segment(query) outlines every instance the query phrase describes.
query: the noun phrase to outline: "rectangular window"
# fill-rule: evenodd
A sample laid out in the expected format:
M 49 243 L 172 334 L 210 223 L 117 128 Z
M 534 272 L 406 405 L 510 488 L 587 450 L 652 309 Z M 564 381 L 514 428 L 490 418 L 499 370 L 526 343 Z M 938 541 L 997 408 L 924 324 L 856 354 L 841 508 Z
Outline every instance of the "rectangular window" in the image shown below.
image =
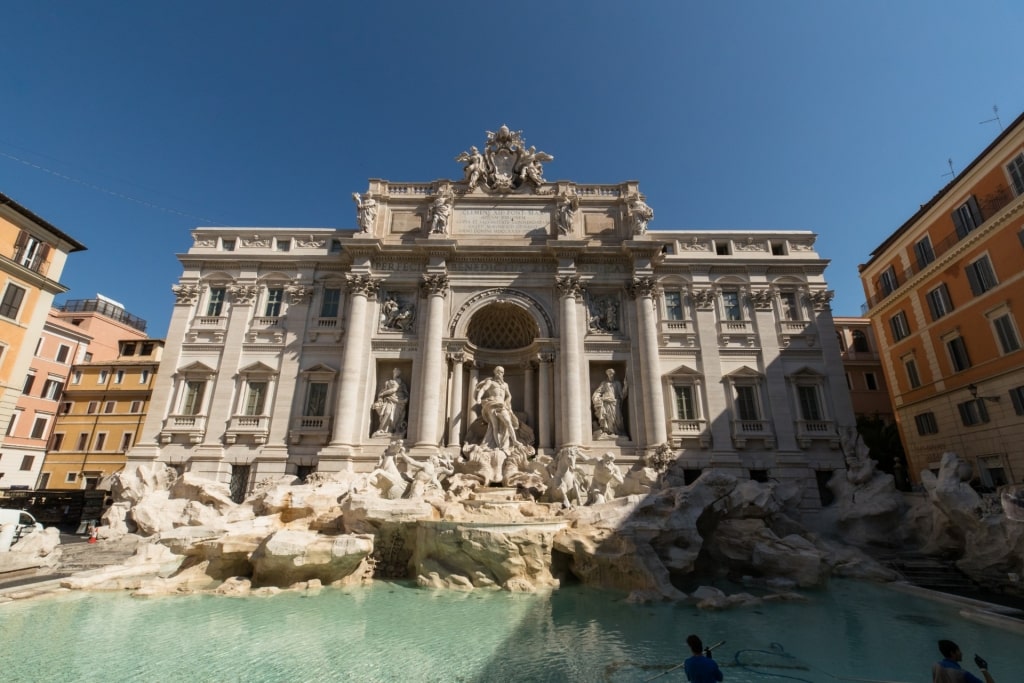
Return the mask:
M 895 266 L 890 266 L 881 274 L 879 280 L 883 295 L 889 295 L 898 288 L 898 281 L 894 267 Z
M 103 409 L 104 414 L 110 414 L 114 412 L 116 403 L 113 401 L 107 401 L 104 406 L 104 411 Z
M 150 375 L 150 371 L 146 369 L 140 371 L 139 378 L 139 384 L 145 384 L 149 382 Z
M 760 416 L 754 386 L 744 385 L 735 386 L 737 414 L 740 420 L 749 421 L 759 420 Z
M 1024 194 L 1024 152 L 1016 156 L 1006 167 L 1007 171 L 1010 176 L 1014 189 L 1016 195 L 1020 195 Z
M 723 313 L 726 320 L 735 321 L 742 320 L 742 313 L 739 298 L 739 292 L 735 290 L 726 290 L 722 292 Z
M 1020 415 L 1024 415 L 1024 386 L 1019 386 L 1009 390 L 1009 393 L 1015 414 Z
M 34 383 L 35 378 L 35 374 L 27 374 L 25 380 L 22 391 L 23 394 L 30 394 L 32 388 Z
M 12 319 L 17 319 L 20 308 L 26 292 L 24 288 L 9 283 L 0 302 L 0 315 Z
M 42 395 L 43 398 L 50 400 L 57 400 L 61 390 L 62 382 L 54 379 L 47 379 L 44 384 Z
M 34 355 L 38 357 L 40 355 L 41 347 L 42 349 L 43 339 L 41 338 L 37 340 L 37 343 L 35 348 Z
M 96 401 L 89 401 L 87 408 L 87 414 L 94 414 L 98 412 L 99 407 L 99 403 Z
M 914 416 L 918 434 L 923 436 L 938 433 L 938 426 L 933 412 L 926 412 Z
M 914 249 L 919 270 L 924 268 L 935 260 L 933 248 L 929 237 L 926 236 L 915 244 Z
M 962 422 L 966 427 L 989 422 L 989 416 L 983 399 L 973 399 L 962 403 L 961 402 L 958 406 Z
M 681 420 L 697 420 L 697 415 L 694 400 L 694 396 L 693 387 L 689 385 L 675 385 L 674 388 L 675 393 L 677 418 Z
M 124 356 L 134 356 L 136 349 L 136 344 L 133 342 L 128 342 L 123 344 L 121 355 Z
M 67 401 L 61 403 L 59 414 L 71 414 L 73 407 L 73 402 Z
M 727 240 L 715 240 L 715 249 L 717 255 L 731 255 L 731 243 Z
M 286 252 L 290 251 L 291 243 L 289 239 L 277 239 L 276 242 L 277 251 L 282 252 Z
M 342 245 L 341 240 L 336 239 L 332 239 L 330 244 L 329 253 L 341 253 L 342 249 Z
M 280 317 L 281 307 L 283 297 L 283 288 L 271 288 L 267 290 L 267 296 L 264 314 L 265 317 Z
M 307 396 L 304 411 L 304 416 L 322 416 L 326 415 L 326 405 L 328 389 L 328 383 L 324 382 L 310 382 L 307 391 Z
M 202 408 L 202 403 L 206 382 L 204 381 L 186 381 L 185 393 L 182 406 L 182 415 L 199 415 Z
M 955 337 L 946 342 L 947 347 L 954 370 L 958 372 L 969 368 L 971 364 L 965 343 L 962 337 Z
M 65 435 L 62 433 L 54 433 L 51 439 L 50 450 L 55 451 L 61 451 L 63 442 Z
M 140 356 L 151 356 L 155 347 L 155 345 L 151 342 L 143 342 L 141 346 Z
M 86 352 L 84 355 L 83 361 L 87 363 L 91 362 L 93 358 L 93 354 L 90 352 Z
M 245 410 L 244 415 L 254 416 L 263 414 L 266 397 L 268 383 L 265 381 L 257 381 L 248 383 L 248 394 L 246 400 Z
M 133 414 L 140 413 L 142 408 L 142 401 L 132 401 L 130 404 L 130 408 L 129 412 Z
M 40 439 L 44 438 L 47 426 L 48 426 L 48 419 L 45 417 L 37 417 L 34 422 L 31 434 L 31 439 Z
M 14 260 L 21 265 L 34 271 L 38 271 L 46 257 L 49 247 L 35 237 L 22 230 L 16 239 L 15 244 Z
M 222 239 L 222 247 L 224 251 L 234 251 L 236 244 L 236 240 L 232 239 Z
M 223 306 L 225 295 L 225 287 L 211 287 L 209 291 L 209 295 L 207 303 L 206 314 L 207 317 L 218 317 L 222 315 Z
M 109 374 L 109 370 L 102 370 L 98 373 L 97 380 L 97 384 L 105 384 L 108 382 Z
M 80 451 L 84 451 L 87 447 L 88 433 L 79 433 L 79 437 L 77 443 L 76 450 Z
M 872 391 L 878 391 L 878 385 L 876 377 L 873 372 L 865 372 L 864 374 L 865 382 L 867 390 Z
M 890 326 L 894 341 L 899 341 L 909 336 L 910 332 L 905 314 L 901 311 L 894 315 L 890 320 Z
M 782 305 L 782 312 L 784 320 L 797 321 L 802 319 L 799 309 L 797 296 L 795 292 L 781 292 L 780 297 Z
M 946 284 L 941 284 L 927 293 L 926 297 L 932 320 L 937 320 L 952 311 L 953 309 Z
M 341 297 L 341 292 L 340 288 L 325 288 L 323 291 L 323 296 L 320 313 L 320 317 L 327 318 L 335 318 L 338 316 Z
M 965 269 L 971 289 L 974 295 L 979 295 L 995 287 L 997 283 L 995 274 L 987 255 L 982 257 L 967 265 Z
M 801 413 L 804 420 L 815 421 L 822 419 L 820 404 L 817 388 L 813 386 L 802 385 L 797 387 Z
M 665 292 L 666 320 L 683 320 L 681 292 Z
M 75 483 L 77 480 L 77 472 L 68 472 L 65 479 L 66 483 Z
M 132 443 L 133 435 L 131 432 L 124 432 L 122 436 L 121 442 L 119 448 L 119 452 L 123 453 L 130 449 Z
M 34 456 L 28 455 L 23 456 L 20 468 L 21 471 L 31 471 L 34 460 Z
M 72 384 L 80 384 L 82 377 L 82 371 L 76 370 L 73 374 Z
M 95 446 L 94 450 L 98 451 L 102 451 L 104 448 L 107 434 L 105 432 L 101 432 L 96 435 Z
M 64 345 L 60 345 L 57 353 L 55 358 L 56 362 L 62 363 L 66 362 L 70 352 L 70 347 Z
M 114 384 L 121 384 L 124 378 L 124 374 L 125 374 L 123 370 L 116 370 L 114 378 Z
M 912 359 L 906 359 L 904 362 L 909 384 L 911 388 L 917 388 L 921 386 L 921 382 L 916 365 L 916 362 Z
M 953 212 L 952 217 L 956 230 L 957 236 L 961 239 L 981 225 L 983 221 L 977 202 L 974 196 L 970 196 L 968 200 Z
M 1014 325 L 1009 313 L 991 320 L 1003 354 L 1008 354 L 1021 348 L 1019 339 Z

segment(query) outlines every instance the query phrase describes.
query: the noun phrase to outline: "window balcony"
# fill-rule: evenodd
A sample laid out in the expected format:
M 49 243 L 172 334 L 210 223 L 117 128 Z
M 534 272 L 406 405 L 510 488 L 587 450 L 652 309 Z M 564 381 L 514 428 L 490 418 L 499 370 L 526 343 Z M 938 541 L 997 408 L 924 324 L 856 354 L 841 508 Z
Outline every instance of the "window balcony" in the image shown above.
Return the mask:
M 269 433 L 270 416 L 260 415 L 235 415 L 230 419 L 229 424 L 224 436 L 225 442 L 230 445 L 234 443 L 239 438 L 245 438 L 257 444 L 266 443 Z
M 797 342 L 804 347 L 811 347 L 815 345 L 817 335 L 815 326 L 812 321 L 783 320 L 778 322 L 777 327 L 777 332 L 780 346 L 785 349 Z
M 167 444 L 176 436 L 184 436 L 191 444 L 197 444 L 201 442 L 206 429 L 206 416 L 200 415 L 170 415 L 165 421 L 159 437 L 161 443 Z
M 747 346 L 755 346 L 756 342 L 756 335 L 753 321 L 749 320 L 722 320 L 717 323 L 719 338 L 719 344 L 722 346 L 727 346 L 731 344 L 737 344 Z
M 678 448 L 688 445 L 698 444 L 701 449 L 709 448 L 711 444 L 711 436 L 707 420 L 701 419 L 672 419 L 671 424 L 672 429 L 671 438 L 673 447 Z
M 289 439 L 292 444 L 298 444 L 304 440 L 313 443 L 325 444 L 330 440 L 332 425 L 332 418 L 328 416 L 298 416 L 291 419 L 289 434 Z
M 834 420 L 804 420 L 796 420 L 796 436 L 799 447 L 805 449 L 810 448 L 814 441 L 828 441 L 831 448 L 838 448 L 840 444 L 840 439 Z
M 766 448 L 771 449 L 775 448 L 775 436 L 771 428 L 770 422 L 766 420 L 741 420 L 733 419 L 731 423 L 734 446 L 738 449 L 742 449 L 746 447 L 746 442 L 750 439 L 757 439 L 763 441 Z
M 659 332 L 661 339 L 663 345 L 667 345 L 689 347 L 695 347 L 699 345 L 698 338 L 694 321 L 690 320 L 662 320 L 659 324 Z

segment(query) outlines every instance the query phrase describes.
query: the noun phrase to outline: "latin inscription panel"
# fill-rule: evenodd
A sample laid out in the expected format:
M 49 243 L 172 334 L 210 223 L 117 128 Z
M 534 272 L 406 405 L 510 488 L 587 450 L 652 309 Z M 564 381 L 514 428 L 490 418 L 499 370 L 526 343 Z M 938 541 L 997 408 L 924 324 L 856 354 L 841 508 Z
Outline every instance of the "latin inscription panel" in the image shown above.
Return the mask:
M 464 235 L 489 235 L 528 236 L 545 235 L 550 231 L 551 215 L 547 209 L 537 208 L 500 208 L 475 206 L 462 208 L 456 207 L 454 213 L 454 233 Z

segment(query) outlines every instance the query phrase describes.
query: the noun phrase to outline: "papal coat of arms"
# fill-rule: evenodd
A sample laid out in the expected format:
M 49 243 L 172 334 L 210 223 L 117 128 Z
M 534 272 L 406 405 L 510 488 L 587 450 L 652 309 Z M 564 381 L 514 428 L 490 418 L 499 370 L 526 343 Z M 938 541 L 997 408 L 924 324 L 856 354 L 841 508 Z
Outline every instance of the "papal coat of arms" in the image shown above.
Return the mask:
M 553 161 L 553 156 L 538 150 L 533 146 L 527 147 L 522 137 L 522 131 L 511 131 L 506 125 L 502 125 L 497 132 L 487 131 L 487 140 L 483 154 L 474 146 L 456 157 L 456 161 L 466 164 L 464 168 L 464 181 L 467 193 L 479 186 L 497 192 L 510 192 L 525 186 L 537 188 L 544 183 L 542 163 Z

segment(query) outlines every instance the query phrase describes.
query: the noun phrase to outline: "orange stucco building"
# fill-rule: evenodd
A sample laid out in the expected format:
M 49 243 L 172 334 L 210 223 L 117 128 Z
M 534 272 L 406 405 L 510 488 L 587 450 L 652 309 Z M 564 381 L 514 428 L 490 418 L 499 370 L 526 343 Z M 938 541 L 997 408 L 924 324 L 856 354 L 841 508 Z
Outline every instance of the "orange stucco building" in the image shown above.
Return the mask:
M 980 485 L 991 488 L 1024 481 L 1024 382 L 1024 355 L 1020 324 L 1024 315 L 1024 118 L 1022 114 L 946 186 L 872 252 L 870 260 L 859 268 L 879 346 L 882 364 L 893 400 L 912 477 L 917 482 L 923 469 L 936 469 L 942 453 L 951 450 L 973 464 Z

